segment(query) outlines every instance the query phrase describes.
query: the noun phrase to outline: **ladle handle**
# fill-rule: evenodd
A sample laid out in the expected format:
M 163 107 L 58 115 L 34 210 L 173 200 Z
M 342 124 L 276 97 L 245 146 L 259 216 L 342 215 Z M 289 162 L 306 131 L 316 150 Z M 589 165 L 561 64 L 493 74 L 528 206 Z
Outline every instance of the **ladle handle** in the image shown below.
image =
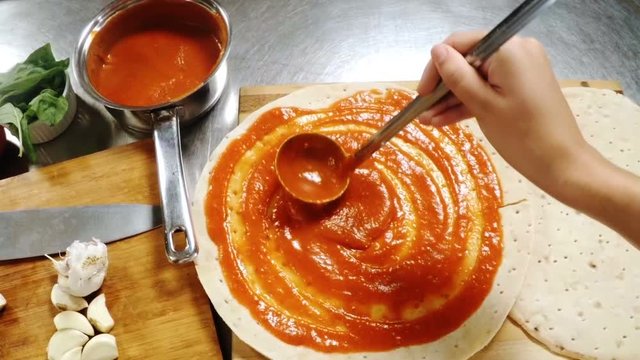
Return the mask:
M 514 10 L 503 20 L 478 42 L 474 48 L 464 57 L 470 65 L 478 68 L 496 51 L 508 40 L 523 28 L 545 8 L 555 2 L 555 0 L 526 0 Z M 450 92 L 449 88 L 441 81 L 432 93 L 422 96 L 418 96 L 401 111 L 389 121 L 376 133 L 354 154 L 351 168 L 355 168 L 364 161 L 420 114 L 430 108 Z
M 482 38 L 466 56 L 466 61 L 477 69 L 496 51 L 507 41 L 521 30 L 528 24 L 542 11 L 549 6 L 553 4 L 556 0 L 526 0 L 510 13 L 486 35 Z
M 428 109 L 444 97 L 450 90 L 444 83 L 440 82 L 434 91 L 429 94 L 422 96 L 418 96 L 413 100 L 402 110 L 384 125 L 379 131 L 372 135 L 368 142 L 357 151 L 354 155 L 351 167 L 355 168 L 368 158 L 383 145 L 400 131 L 420 114 Z
M 154 111 L 152 115 L 154 126 L 153 136 L 157 161 L 160 192 L 163 210 L 165 243 L 165 249 L 167 257 L 172 263 L 183 263 L 193 261 L 198 251 L 191 219 L 190 210 L 183 172 L 180 136 L 179 129 L 179 107 Z M 175 242 L 178 233 L 184 234 L 186 246 L 181 250 L 177 250 Z

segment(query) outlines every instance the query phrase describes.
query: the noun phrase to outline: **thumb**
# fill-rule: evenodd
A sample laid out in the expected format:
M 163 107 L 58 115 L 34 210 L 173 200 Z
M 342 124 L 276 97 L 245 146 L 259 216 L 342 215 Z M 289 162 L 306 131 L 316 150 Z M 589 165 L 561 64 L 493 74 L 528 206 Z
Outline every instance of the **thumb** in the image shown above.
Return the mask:
M 432 59 L 443 81 L 462 103 L 468 107 L 471 112 L 475 114 L 485 108 L 490 101 L 490 96 L 494 91 L 488 83 L 480 75 L 475 68 L 470 65 L 460 53 L 450 46 L 446 44 L 438 44 L 432 48 L 431 53 Z

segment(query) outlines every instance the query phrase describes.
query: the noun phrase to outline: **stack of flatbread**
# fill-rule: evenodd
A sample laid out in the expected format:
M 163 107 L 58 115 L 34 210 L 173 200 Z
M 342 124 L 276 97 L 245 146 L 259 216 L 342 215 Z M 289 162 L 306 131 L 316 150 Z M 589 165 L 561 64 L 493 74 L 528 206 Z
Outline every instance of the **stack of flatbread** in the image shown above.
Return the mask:
M 503 187 L 505 207 L 501 209 L 503 232 L 503 260 L 489 294 L 479 309 L 458 329 L 433 342 L 380 352 L 336 354 L 319 352 L 305 347 L 287 344 L 264 329 L 233 296 L 218 261 L 218 250 L 209 236 L 204 211 L 204 202 L 209 188 L 209 177 L 219 158 L 231 141 L 243 133 L 264 113 L 273 108 L 290 106 L 319 109 L 358 91 L 377 88 L 399 87 L 391 84 L 318 85 L 300 90 L 264 106 L 251 115 L 224 139 L 212 154 L 199 180 L 194 198 L 193 216 L 200 253 L 196 265 L 199 277 L 215 308 L 239 338 L 266 356 L 279 359 L 317 358 L 346 359 L 364 358 L 433 359 L 463 359 L 469 357 L 487 345 L 502 325 L 509 312 L 533 336 L 554 351 L 577 358 L 630 359 L 640 357 L 640 253 L 614 232 L 554 200 L 538 190 L 502 160 L 481 133 L 473 120 L 463 123 L 480 141 L 492 158 Z M 640 108 L 628 99 L 611 91 L 586 88 L 568 88 L 565 94 L 587 140 L 616 164 L 640 175 L 640 142 L 634 139 L 640 132 Z
M 636 249 L 615 232 L 555 200 L 532 186 L 534 194 L 531 198 L 535 214 L 535 243 L 524 283 L 515 305 L 510 314 L 529 334 L 556 352 L 571 357 L 589 359 L 640 359 L 640 250 Z M 568 88 L 563 90 L 584 137 L 609 160 L 620 167 L 640 175 L 640 107 L 627 98 L 612 91 L 587 88 Z

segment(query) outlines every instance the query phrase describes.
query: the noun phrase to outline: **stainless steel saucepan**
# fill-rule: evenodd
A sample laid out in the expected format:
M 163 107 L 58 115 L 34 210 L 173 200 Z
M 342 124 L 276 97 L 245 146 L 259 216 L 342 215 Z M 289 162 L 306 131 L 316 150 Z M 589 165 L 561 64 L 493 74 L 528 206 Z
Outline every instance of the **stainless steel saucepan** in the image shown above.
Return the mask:
M 221 6 L 212 0 L 182 0 L 194 3 L 219 16 L 221 22 L 218 37 L 222 46 L 222 54 L 217 66 L 200 87 L 184 97 L 165 103 L 148 107 L 127 106 L 113 102 L 101 95 L 90 83 L 87 68 L 87 56 L 94 36 L 114 15 L 141 4 L 158 0 L 128 0 L 113 2 L 98 13 L 94 19 L 83 30 L 74 55 L 73 66 L 74 75 L 87 94 L 104 105 L 125 129 L 140 133 L 153 133 L 158 169 L 159 184 L 163 210 L 165 237 L 165 248 L 168 259 L 175 263 L 192 262 L 198 251 L 193 231 L 183 171 L 179 127 L 192 122 L 212 108 L 221 95 L 227 79 L 227 69 L 226 60 L 229 50 L 231 33 L 228 16 Z M 186 245 L 183 249 L 176 249 L 177 233 L 184 233 Z

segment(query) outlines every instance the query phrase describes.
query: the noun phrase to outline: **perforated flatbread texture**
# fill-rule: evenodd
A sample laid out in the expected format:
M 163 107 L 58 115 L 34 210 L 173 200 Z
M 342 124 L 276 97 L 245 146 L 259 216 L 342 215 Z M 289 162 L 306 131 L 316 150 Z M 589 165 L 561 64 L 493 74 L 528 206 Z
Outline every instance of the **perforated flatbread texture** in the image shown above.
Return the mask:
M 640 359 L 640 252 L 612 230 L 564 205 L 538 190 L 533 200 L 536 214 L 536 239 L 530 266 L 522 290 L 510 315 L 526 329 L 528 333 L 559 353 L 569 356 L 587 359 Z M 629 99 L 612 91 L 587 88 L 568 88 L 563 90 L 585 138 L 608 159 L 629 171 L 640 174 L 640 108 Z
M 400 88 L 392 84 L 351 84 L 347 85 L 321 85 L 302 89 L 264 106 L 252 114 L 225 138 L 214 151 L 204 169 L 196 187 L 192 210 L 197 241 L 201 251 L 196 261 L 196 269 L 201 282 L 217 311 L 239 338 L 267 357 L 279 359 L 385 359 L 389 358 L 414 359 L 466 359 L 485 346 L 500 328 L 514 302 L 524 277 L 533 239 L 533 217 L 530 203 L 525 201 L 501 210 L 504 237 L 503 259 L 490 292 L 480 308 L 458 329 L 434 342 L 399 348 L 383 352 L 357 353 L 322 353 L 306 347 L 288 345 L 260 326 L 247 309 L 237 302 L 231 294 L 218 260 L 218 249 L 207 233 L 204 205 L 207 192 L 217 190 L 210 189 L 209 176 L 219 158 L 231 141 L 242 134 L 266 111 L 276 107 L 291 106 L 318 109 L 326 107 L 340 99 L 362 90 Z M 485 140 L 474 122 L 466 122 L 466 126 L 477 136 L 491 155 L 502 183 L 505 203 L 516 202 L 530 197 L 529 188 L 523 179 L 500 158 Z

